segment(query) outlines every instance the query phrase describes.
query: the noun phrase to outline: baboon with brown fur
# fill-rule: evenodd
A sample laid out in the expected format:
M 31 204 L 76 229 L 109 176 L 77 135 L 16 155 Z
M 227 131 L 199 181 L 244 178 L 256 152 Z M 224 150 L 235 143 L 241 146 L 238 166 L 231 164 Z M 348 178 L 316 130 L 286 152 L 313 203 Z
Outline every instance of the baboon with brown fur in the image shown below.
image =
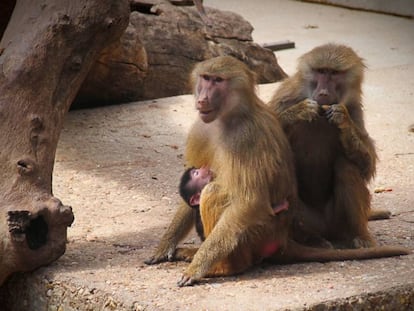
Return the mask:
M 374 246 L 375 242 L 368 230 L 368 217 L 376 218 L 382 213 L 382 218 L 389 216 L 386 211 L 370 211 L 370 195 L 367 184 L 375 175 L 377 155 L 374 144 L 365 127 L 363 116 L 361 90 L 365 65 L 360 57 L 349 47 L 336 44 L 327 44 L 315 48 L 300 58 L 297 72 L 282 82 L 270 102 L 270 107 L 277 112 L 283 128 L 289 140 L 294 155 L 299 197 L 311 212 L 304 221 L 310 226 L 314 226 L 322 237 L 341 247 L 367 247 Z

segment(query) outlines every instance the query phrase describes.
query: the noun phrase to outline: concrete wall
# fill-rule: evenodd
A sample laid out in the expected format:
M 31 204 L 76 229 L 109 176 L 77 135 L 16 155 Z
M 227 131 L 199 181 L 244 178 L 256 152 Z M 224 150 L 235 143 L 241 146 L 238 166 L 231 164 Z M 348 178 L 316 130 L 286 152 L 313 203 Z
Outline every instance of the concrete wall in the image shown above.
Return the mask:
M 351 8 L 378 12 L 382 13 L 391 14 L 413 18 L 414 16 L 414 0 L 356 0 L 303 0 L 307 2 L 312 2 L 328 4 Z

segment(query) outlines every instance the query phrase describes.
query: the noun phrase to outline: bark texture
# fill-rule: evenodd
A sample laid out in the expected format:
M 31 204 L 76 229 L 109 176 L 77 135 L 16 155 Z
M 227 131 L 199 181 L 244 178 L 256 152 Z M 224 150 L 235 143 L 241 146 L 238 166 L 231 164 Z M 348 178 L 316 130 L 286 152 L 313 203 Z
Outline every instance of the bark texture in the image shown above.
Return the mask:
M 94 0 L 82 1 L 46 0 L 40 1 L 18 0 L 6 29 L 0 42 L 0 134 L 0 240 L 0 286 L 11 273 L 18 271 L 28 271 L 49 263 L 60 257 L 65 251 L 67 228 L 73 222 L 74 218 L 71 207 L 65 205 L 52 194 L 52 176 L 56 147 L 65 116 L 82 82 L 101 51 L 110 41 L 120 37 L 128 23 L 129 9 L 128 0 Z
M 237 14 L 206 7 L 206 12 L 211 24 L 207 25 L 203 22 L 194 6 L 174 5 L 168 1 L 146 0 L 131 0 L 131 13 L 129 26 L 119 42 L 107 47 L 88 75 L 80 90 L 73 107 L 86 107 L 157 98 L 191 93 L 188 83 L 189 73 L 197 62 L 220 55 L 231 55 L 247 63 L 252 70 L 256 72 L 259 83 L 276 82 L 287 76 L 278 64 L 273 52 L 254 43 L 251 35 L 253 28 L 250 23 Z

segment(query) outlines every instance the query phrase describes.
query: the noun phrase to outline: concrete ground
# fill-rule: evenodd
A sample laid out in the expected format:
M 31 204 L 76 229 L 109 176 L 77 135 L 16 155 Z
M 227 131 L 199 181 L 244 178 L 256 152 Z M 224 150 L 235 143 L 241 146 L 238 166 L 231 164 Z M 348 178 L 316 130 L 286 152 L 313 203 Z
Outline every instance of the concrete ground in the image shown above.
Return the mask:
M 9 291 L 17 310 L 328 310 L 414 310 L 414 254 L 405 257 L 360 261 L 301 264 L 277 266 L 262 265 L 236 277 L 210 279 L 195 287 L 178 288 L 176 284 L 187 263 L 165 263 L 148 267 L 142 262 L 151 255 L 178 205 L 177 183 L 183 166 L 182 156 L 187 131 L 195 116 L 192 96 L 188 95 L 90 110 L 73 111 L 68 114 L 57 152 L 53 186 L 55 195 L 74 208 L 75 222 L 68 232 L 69 240 L 66 254 L 53 264 L 35 272 L 14 276 L 3 290 L 3 295 Z M 337 42 L 351 45 L 366 61 L 367 69 L 364 87 L 364 98 L 367 129 L 376 142 L 379 156 L 377 175 L 371 186 L 374 207 L 390 209 L 394 214 L 390 220 L 371 222 L 370 227 L 379 244 L 402 245 L 414 250 L 414 196 L 413 191 L 414 169 L 414 132 L 408 128 L 414 121 L 414 20 L 294 1 L 270 0 L 253 1 L 243 0 L 206 0 L 204 5 L 240 13 L 256 27 L 252 37 L 259 43 L 287 40 L 295 41 L 296 48 L 277 52 L 277 58 L 282 68 L 290 75 L 294 72 L 298 56 L 318 45 L 328 42 Z M 276 83 L 259 86 L 260 98 L 267 101 L 277 87 Z M 188 244 L 200 243 L 193 232 L 183 243 Z M 375 193 L 383 188 L 391 191 Z

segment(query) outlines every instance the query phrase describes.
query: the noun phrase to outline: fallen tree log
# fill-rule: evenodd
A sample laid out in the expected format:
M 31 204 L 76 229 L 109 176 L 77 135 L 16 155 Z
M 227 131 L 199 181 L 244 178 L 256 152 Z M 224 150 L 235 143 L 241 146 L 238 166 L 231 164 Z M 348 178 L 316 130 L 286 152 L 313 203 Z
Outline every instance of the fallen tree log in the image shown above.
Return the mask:
M 71 207 L 65 205 L 52 194 L 52 176 L 56 147 L 65 116 L 82 82 L 101 51 L 109 42 L 120 37 L 128 23 L 129 7 L 127 0 L 74 0 L 70 1 L 48 0 L 37 1 L 25 0 L 17 0 L 6 29 L 0 41 L 0 229 L 0 286 L 11 273 L 18 271 L 29 271 L 56 260 L 64 253 L 66 246 L 67 227 L 75 220 Z
M 205 7 L 206 14 L 210 22 L 209 25 L 205 24 L 194 6 L 178 6 L 164 0 L 131 0 L 131 13 L 129 26 L 119 41 L 107 47 L 89 73 L 76 98 L 73 108 L 81 108 L 165 97 L 191 93 L 188 82 L 189 73 L 197 62 L 220 55 L 231 55 L 245 62 L 257 75 L 259 83 L 276 82 L 287 76 L 279 65 L 273 52 L 255 43 L 252 38 L 253 28 L 249 22 L 236 13 Z

